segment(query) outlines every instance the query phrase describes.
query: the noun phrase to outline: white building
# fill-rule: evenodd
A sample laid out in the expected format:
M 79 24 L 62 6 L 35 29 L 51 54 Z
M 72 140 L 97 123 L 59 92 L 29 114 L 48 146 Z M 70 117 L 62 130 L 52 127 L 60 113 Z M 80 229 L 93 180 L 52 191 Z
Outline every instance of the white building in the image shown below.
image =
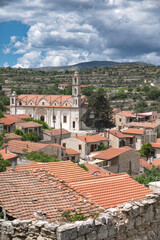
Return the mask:
M 10 114 L 27 114 L 34 118 L 34 119 L 38 119 L 44 121 L 51 127 L 57 129 L 61 127 L 70 131 L 78 131 L 82 129 L 88 129 L 81 120 L 82 115 L 85 111 L 86 101 L 86 97 L 81 95 L 80 80 L 80 76 L 76 70 L 72 79 L 72 95 L 38 95 L 24 94 L 17 96 L 15 92 L 13 92 L 10 98 Z

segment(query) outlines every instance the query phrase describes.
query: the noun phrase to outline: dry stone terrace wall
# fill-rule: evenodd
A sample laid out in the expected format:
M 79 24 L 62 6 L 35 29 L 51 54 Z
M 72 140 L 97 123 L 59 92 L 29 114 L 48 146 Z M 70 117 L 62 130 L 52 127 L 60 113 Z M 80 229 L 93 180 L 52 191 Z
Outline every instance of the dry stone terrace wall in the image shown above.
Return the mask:
M 115 208 L 109 209 L 105 212 L 100 214 L 96 220 L 90 219 L 83 221 L 72 223 L 67 223 L 63 224 L 57 223 L 50 223 L 41 220 L 33 221 L 26 220 L 20 221 L 19 220 L 9 221 L 0 220 L 0 240 L 68 240 L 155 240 L 160 240 L 160 194 L 149 194 L 146 199 L 140 200 L 135 200 L 129 203 L 124 204 Z

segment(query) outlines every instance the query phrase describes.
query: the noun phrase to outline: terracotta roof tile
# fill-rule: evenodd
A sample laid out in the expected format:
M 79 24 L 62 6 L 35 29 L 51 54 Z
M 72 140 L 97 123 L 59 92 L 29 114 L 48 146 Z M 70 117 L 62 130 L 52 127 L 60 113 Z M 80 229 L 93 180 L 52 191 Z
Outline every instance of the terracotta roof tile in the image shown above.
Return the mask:
M 133 149 L 127 146 L 119 148 L 110 148 L 106 150 L 105 150 L 98 154 L 94 156 L 93 157 L 97 159 L 99 159 L 108 160 L 116 157 L 126 152 L 131 150 L 134 151 Z
M 16 118 L 18 117 L 11 116 L 10 117 L 2 118 L 0 119 L 0 123 L 3 123 L 5 125 L 11 125 L 19 121 L 21 119 Z
M 155 160 L 151 162 L 151 164 L 157 167 L 160 166 L 160 159 L 155 159 Z
M 117 115 L 120 115 L 125 117 L 129 117 L 136 118 L 136 115 L 133 114 L 133 111 L 120 111 L 122 112 L 118 112 Z
M 126 126 L 130 127 L 134 127 L 149 128 L 154 128 L 159 126 L 160 124 L 160 123 L 152 122 L 131 122 L 127 124 L 126 125 Z
M 62 161 L 58 162 L 40 163 L 39 162 L 37 167 L 37 164 L 22 165 L 18 165 L 15 167 L 15 171 L 30 170 L 36 169 L 39 168 L 49 171 L 52 176 L 57 177 L 57 178 L 66 182 L 76 181 L 93 178 L 88 172 L 81 168 L 77 165 L 71 161 Z M 10 171 L 12 171 L 12 168 L 10 167 L 6 168 Z
M 100 206 L 106 209 L 109 208 L 117 206 L 122 204 L 133 199 L 138 199 L 145 198 L 145 195 L 152 193 L 153 191 L 145 187 L 131 178 L 128 174 L 124 173 L 120 174 L 114 174 L 109 176 L 96 178 L 85 181 L 73 182 L 69 184 L 73 189 L 82 194 L 83 194 L 93 201 L 97 203 Z
M 39 150 L 44 148 L 50 145 L 53 146 L 61 148 L 64 148 L 60 145 L 55 143 L 56 144 L 47 144 L 34 142 L 26 141 L 21 141 L 21 142 L 18 140 L 12 140 L 8 142 L 8 147 L 9 151 L 10 151 L 14 153 L 19 153 L 23 154 L 25 152 L 22 150 L 27 149 L 28 152 L 36 151 L 40 151 Z
M 126 134 L 140 135 L 143 135 L 144 133 L 144 129 L 133 128 L 129 128 L 125 130 L 121 133 Z
M 88 163 L 84 163 L 84 165 L 88 168 L 88 172 L 93 175 L 96 176 L 106 176 L 112 174 L 111 172 L 102 168 L 97 166 L 98 165 L 93 165 Z
M 150 170 L 152 169 L 152 164 L 149 163 L 145 160 L 141 158 L 140 160 L 140 164 L 141 166 Z
M 81 153 L 71 148 L 66 148 L 65 151 L 66 154 L 69 155 L 79 155 Z
M 127 138 L 132 138 L 135 136 L 131 135 L 126 135 L 121 132 L 117 130 L 110 130 L 109 133 L 115 136 L 120 139 Z
M 157 143 L 160 143 L 160 138 L 157 138 Z
M 27 118 L 31 119 L 31 117 L 27 114 L 11 114 L 13 115 L 8 114 L 4 114 L 4 115 L 6 118 L 9 117 L 15 117 L 19 119 L 29 119 Z
M 41 126 L 43 125 L 36 122 L 31 121 L 27 122 L 20 122 L 15 125 L 17 125 L 21 126 L 23 128 L 31 128 L 34 127 L 32 128 L 37 127 L 43 127 Z
M 108 141 L 108 139 L 107 138 L 102 136 L 98 134 L 94 134 L 96 135 L 88 135 L 76 136 L 76 138 L 87 143 L 96 142 L 104 141 Z
M 7 152 L 7 154 L 5 149 L 1 149 L 3 150 L 0 150 L 0 154 L 1 154 L 3 159 L 6 160 L 8 160 L 18 157 L 16 154 L 14 154 L 7 150 Z
M 55 178 L 46 171 L 41 169 L 35 169 L 37 170 L 30 171 L 8 172 L 0 173 L 0 187 L 1 191 L 0 198 L 0 206 L 4 208 L 7 212 L 7 214 L 15 218 L 22 220 L 28 219 L 33 220 L 45 220 L 49 221 L 62 220 L 62 213 L 69 210 L 73 212 L 74 211 L 81 211 L 85 216 L 89 216 L 89 213 L 98 212 L 98 206 L 73 190 L 65 184 Z
M 55 136 L 60 135 L 61 133 L 61 129 L 54 129 L 50 130 L 44 130 L 43 132 L 50 135 Z M 68 130 L 62 128 L 62 134 L 62 135 L 70 133 Z
M 152 147 L 155 148 L 160 148 L 160 143 L 151 143 Z
M 15 140 L 21 140 L 22 138 L 22 136 L 12 133 L 5 133 L 5 138 Z

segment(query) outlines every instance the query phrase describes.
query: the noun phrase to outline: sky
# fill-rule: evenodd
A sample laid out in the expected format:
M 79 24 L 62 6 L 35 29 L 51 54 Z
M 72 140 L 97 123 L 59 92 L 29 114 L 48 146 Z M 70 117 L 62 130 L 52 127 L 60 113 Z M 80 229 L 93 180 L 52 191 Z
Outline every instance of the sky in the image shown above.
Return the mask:
M 70 65 L 86 61 L 107 61 L 126 62 L 141 61 L 157 65 L 160 65 L 160 0 L 31 0 L 0 0 L 0 67 L 13 67 L 30 68 L 52 66 L 61 66 Z

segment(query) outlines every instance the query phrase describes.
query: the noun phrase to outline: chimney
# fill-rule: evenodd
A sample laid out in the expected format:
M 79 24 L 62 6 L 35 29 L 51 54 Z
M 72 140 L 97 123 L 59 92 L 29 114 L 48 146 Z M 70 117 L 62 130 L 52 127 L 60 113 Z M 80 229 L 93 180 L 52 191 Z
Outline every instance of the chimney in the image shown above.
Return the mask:
M 15 165 L 16 165 L 15 161 L 12 161 L 12 171 L 15 172 Z
M 7 144 L 3 147 L 5 147 L 5 154 L 7 154 L 7 149 L 8 145 Z

